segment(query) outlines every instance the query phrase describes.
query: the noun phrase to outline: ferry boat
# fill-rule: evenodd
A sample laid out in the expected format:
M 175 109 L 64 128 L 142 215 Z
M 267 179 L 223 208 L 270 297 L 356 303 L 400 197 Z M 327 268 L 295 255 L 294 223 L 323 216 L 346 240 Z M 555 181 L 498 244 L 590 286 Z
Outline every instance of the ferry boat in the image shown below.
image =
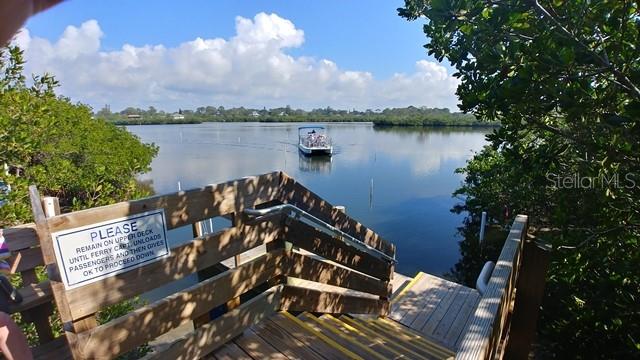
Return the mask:
M 298 130 L 299 141 L 298 146 L 299 150 L 304 154 L 309 156 L 316 155 L 324 155 L 331 156 L 333 151 L 332 143 L 326 132 L 324 127 L 320 126 L 307 126 L 303 127 L 299 127 Z

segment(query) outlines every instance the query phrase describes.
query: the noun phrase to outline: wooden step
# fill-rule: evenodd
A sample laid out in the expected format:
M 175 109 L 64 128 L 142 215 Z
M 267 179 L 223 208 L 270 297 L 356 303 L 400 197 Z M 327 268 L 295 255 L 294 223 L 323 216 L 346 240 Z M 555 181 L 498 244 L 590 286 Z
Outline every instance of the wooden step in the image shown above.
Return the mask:
M 403 333 L 410 334 L 416 337 L 420 340 L 424 342 L 430 343 L 444 351 L 452 352 L 452 350 L 440 343 L 436 340 L 429 338 L 420 332 L 405 325 L 396 321 L 394 321 L 388 318 L 379 318 L 375 320 L 369 320 L 387 327 L 391 329 L 391 331 L 399 331 Z
M 253 360 L 247 353 L 242 350 L 239 346 L 232 342 L 226 344 L 216 351 L 212 356 L 208 356 L 207 359 L 224 360 Z
M 333 326 L 352 338 L 359 343 L 369 348 L 388 359 L 412 359 L 414 358 L 397 350 L 397 349 L 390 347 L 383 341 L 370 337 L 364 332 L 334 317 L 333 315 L 326 314 L 319 317 L 320 320 L 330 323 Z
M 272 317 L 268 320 L 281 329 L 285 331 L 291 336 L 316 352 L 322 354 L 326 359 L 333 360 L 339 360 L 347 358 L 351 358 L 347 351 L 349 350 L 329 341 L 324 340 L 321 335 L 311 328 L 305 325 L 303 322 L 287 312 L 280 312 Z
M 440 351 L 440 349 L 429 346 L 424 343 L 422 337 L 413 333 L 409 329 L 405 329 L 408 331 L 392 330 L 386 327 L 381 324 L 382 320 L 370 321 L 359 319 L 344 319 L 344 321 L 351 321 L 385 338 L 391 339 L 396 344 L 412 351 L 427 359 L 445 359 L 450 357 L 451 352 Z
M 368 319 L 353 318 L 347 315 L 335 316 L 327 314 L 318 316 L 305 312 L 296 317 L 287 311 L 281 311 L 244 331 L 244 333 L 210 355 L 209 359 L 233 359 L 304 359 L 317 360 L 328 359 L 332 360 L 351 359 L 357 360 L 416 359 L 436 360 L 453 358 L 453 352 L 405 326 L 392 320 L 380 318 Z
M 233 341 L 253 359 L 267 359 L 286 360 L 289 358 L 281 352 L 255 333 L 252 329 L 249 329 L 244 332 L 242 336 L 238 337 Z
M 319 343 L 318 339 L 327 344 L 341 353 L 340 359 L 365 359 L 356 352 L 353 351 L 341 341 L 336 341 L 331 332 L 319 326 L 311 320 L 304 314 L 296 317 L 287 312 L 282 312 L 280 313 L 300 326 L 314 338 L 316 338 L 312 340 Z
M 338 318 L 345 323 L 357 329 L 371 338 L 381 342 L 390 348 L 394 349 L 408 357 L 419 359 L 431 359 L 434 357 L 429 352 L 404 340 L 395 334 L 390 334 L 383 331 L 377 330 L 371 325 L 362 320 L 356 319 L 346 315 L 343 315 Z
M 428 350 L 428 351 L 444 358 L 454 357 L 455 353 L 451 350 L 431 339 L 428 339 L 423 335 L 395 321 L 388 319 L 379 319 L 377 320 L 370 320 L 366 322 L 372 326 L 381 329 L 389 334 L 396 334 L 396 335 Z
M 339 329 L 309 313 L 303 313 L 297 317 L 318 332 L 331 339 L 331 340 L 347 349 L 353 353 L 357 354 L 359 358 L 365 359 L 370 360 L 368 359 L 386 360 L 386 358 L 358 341 L 357 339 L 344 333 Z
M 254 331 L 267 342 L 272 346 L 278 350 L 288 358 L 293 359 L 325 360 L 322 356 L 311 348 L 307 346 L 302 342 L 289 334 L 283 329 L 274 323 L 269 321 L 265 321 L 253 327 Z

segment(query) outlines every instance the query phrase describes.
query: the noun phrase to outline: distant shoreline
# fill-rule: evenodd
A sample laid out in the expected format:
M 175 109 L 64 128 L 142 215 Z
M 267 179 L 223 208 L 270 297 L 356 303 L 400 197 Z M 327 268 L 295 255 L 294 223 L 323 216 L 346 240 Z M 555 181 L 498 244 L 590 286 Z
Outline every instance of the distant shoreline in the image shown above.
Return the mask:
M 104 120 L 115 125 L 122 126 L 120 125 L 131 126 L 156 125 L 169 125 L 190 124 L 200 124 L 204 121 L 196 120 L 169 120 L 161 119 L 155 120 Z
M 150 119 L 148 120 L 105 120 L 108 122 L 118 126 L 133 126 L 156 125 L 178 125 L 191 124 L 214 123 L 276 123 L 280 124 L 295 123 L 322 123 L 326 124 L 339 123 L 370 123 L 375 127 L 383 128 L 400 127 L 407 128 L 450 127 L 473 128 L 493 128 L 500 127 L 500 124 L 495 122 L 486 122 L 476 121 L 468 123 L 448 123 L 444 121 L 432 120 L 431 119 L 422 121 L 418 120 L 410 122 L 398 122 L 383 120 L 368 120 L 316 121 L 310 120 L 288 121 L 259 120 L 253 119 L 249 120 L 221 121 L 204 121 L 195 119 L 185 120 Z
M 472 114 L 453 112 L 446 108 L 433 108 L 409 106 L 404 108 L 390 108 L 360 111 L 354 110 L 340 110 L 329 107 L 310 110 L 293 109 L 288 106 L 270 109 L 254 109 L 241 107 L 226 109 L 222 107 L 207 106 L 199 107 L 195 110 L 181 109 L 174 113 L 168 113 L 151 107 L 147 110 L 129 107 L 118 113 L 112 113 L 108 107 L 102 109 L 95 114 L 95 118 L 107 120 L 117 125 L 183 124 L 200 124 L 206 122 L 247 122 L 270 123 L 342 123 L 369 122 L 378 127 L 441 127 L 445 126 L 462 127 L 495 127 L 500 125 L 498 121 L 490 122 L 477 120 Z
M 379 124 L 373 123 L 374 127 L 383 128 L 401 127 L 404 128 L 424 128 L 429 127 L 440 128 L 449 127 L 472 128 L 496 128 L 502 126 L 498 123 L 490 122 L 477 122 L 479 123 L 467 124 L 454 124 L 438 123 L 416 124 L 404 124 L 400 123 L 392 124 Z

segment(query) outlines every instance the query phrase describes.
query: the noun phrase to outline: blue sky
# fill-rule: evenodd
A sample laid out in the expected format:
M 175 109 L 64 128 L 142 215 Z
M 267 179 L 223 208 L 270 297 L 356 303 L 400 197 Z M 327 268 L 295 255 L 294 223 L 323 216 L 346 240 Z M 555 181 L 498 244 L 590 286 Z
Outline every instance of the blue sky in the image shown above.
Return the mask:
M 397 16 L 396 8 L 403 5 L 402 1 L 176 1 L 105 1 L 71 0 L 31 19 L 26 25 L 28 33 L 27 50 L 27 59 L 35 64 L 27 69 L 37 72 L 53 71 L 63 83 L 62 91 L 75 99 L 97 106 L 105 101 L 123 107 L 127 101 L 137 106 L 159 105 L 165 107 L 217 103 L 221 105 L 276 106 L 281 103 L 306 108 L 320 106 L 349 107 L 376 107 L 417 105 L 455 107 L 455 98 L 451 90 L 450 67 L 444 65 L 445 77 L 422 46 L 426 41 L 420 21 L 409 22 Z M 233 82 L 234 71 L 230 70 L 216 80 L 204 79 L 202 84 L 196 84 L 209 73 L 203 72 L 193 77 L 181 75 L 183 80 L 196 85 L 190 86 L 140 77 L 136 70 L 149 68 L 149 64 L 101 66 L 115 72 L 113 76 L 129 73 L 140 81 L 155 83 L 145 90 L 137 87 L 126 97 L 120 96 L 128 87 L 121 84 L 115 87 L 105 73 L 92 83 L 96 87 L 90 89 L 89 74 L 72 74 L 91 62 L 101 62 L 118 55 L 126 43 L 139 50 L 149 45 L 161 45 L 167 52 L 158 61 L 165 65 L 164 71 L 156 63 L 153 74 L 159 76 L 173 71 L 180 65 L 169 53 L 198 38 L 231 40 L 238 35 L 238 17 L 250 20 L 258 27 L 257 14 L 276 15 L 268 20 L 278 26 L 284 21 L 293 24 L 282 31 L 289 31 L 291 27 L 303 34 L 303 39 L 280 45 L 274 51 L 252 55 L 257 63 L 283 56 L 292 58 L 300 66 L 290 74 L 279 68 L 255 72 L 254 79 L 245 79 L 244 85 L 221 87 L 221 82 Z M 323 80 L 324 92 L 320 93 L 314 89 L 318 84 L 318 77 L 301 75 L 302 68 L 320 69 L 325 59 L 336 66 L 332 76 Z M 78 46 L 91 47 L 97 43 L 93 53 L 86 51 L 70 61 L 68 53 L 74 53 L 59 45 L 78 40 Z M 232 50 L 227 49 L 197 61 L 201 65 L 213 56 L 224 56 L 234 69 L 245 69 L 237 65 L 244 60 L 228 55 Z M 264 84 L 264 78 L 275 78 L 279 73 L 291 81 L 308 82 L 309 97 L 299 96 L 306 89 L 279 80 Z M 403 103 L 402 85 L 427 92 L 424 97 L 408 96 Z M 260 92 L 252 91 L 252 80 L 262 88 L 273 87 L 276 96 L 265 90 Z M 87 31 L 95 42 L 87 42 L 86 37 L 68 35 Z M 432 94 L 427 89 L 440 86 L 438 79 L 443 80 L 442 91 Z M 202 66 L 216 72 L 220 63 L 212 62 Z M 394 92 L 394 97 L 376 93 L 378 88 Z M 196 52 L 182 54 L 189 59 L 198 59 Z M 432 82 L 424 84 L 414 75 L 428 74 L 422 78 Z M 88 20 L 95 20 L 95 25 L 82 27 Z M 68 32 L 69 25 L 78 31 Z

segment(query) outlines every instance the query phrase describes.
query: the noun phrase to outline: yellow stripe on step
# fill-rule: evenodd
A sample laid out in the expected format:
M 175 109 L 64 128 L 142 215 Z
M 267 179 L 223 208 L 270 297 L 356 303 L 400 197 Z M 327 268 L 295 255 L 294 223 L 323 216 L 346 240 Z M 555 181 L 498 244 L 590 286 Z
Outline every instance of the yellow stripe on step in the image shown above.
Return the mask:
M 330 325 L 326 322 L 320 319 L 309 313 L 305 312 L 306 317 L 314 321 L 326 329 L 330 331 L 336 335 L 348 341 L 354 345 L 360 348 L 369 354 L 373 357 L 382 360 L 387 360 L 387 358 L 381 355 L 367 346 L 361 343 L 355 338 L 346 334 L 342 331 Z
M 421 278 L 424 276 L 424 273 L 420 271 L 415 275 L 413 279 L 411 279 L 407 285 L 391 300 L 391 304 L 396 302 Z
M 447 358 L 453 355 L 452 351 L 447 350 L 447 351 L 442 350 L 434 344 L 428 341 L 424 341 L 424 339 L 418 336 L 402 331 L 389 327 L 381 321 L 377 321 L 375 322 L 368 322 L 369 325 L 391 335 L 392 334 L 398 337 L 403 337 L 404 341 L 405 341 L 419 348 L 423 351 L 427 352 L 442 359 Z
M 358 321 L 343 315 L 340 318 L 341 322 L 348 323 L 354 327 L 360 327 L 360 331 L 361 331 L 369 335 L 366 336 L 372 337 L 378 341 L 383 342 L 389 341 L 391 344 L 384 344 L 387 348 L 391 349 L 394 347 L 398 349 L 402 352 L 394 351 L 397 353 L 407 355 L 405 354 L 411 355 L 412 358 L 418 358 L 422 357 L 422 356 L 409 348 L 403 345 L 396 339 L 377 333 L 370 328 L 366 326 L 366 323 L 359 323 Z
M 326 319 L 329 319 L 336 324 L 344 327 L 348 330 L 357 334 L 367 339 L 371 340 L 371 336 L 361 330 L 354 327 L 347 323 L 332 316 L 327 316 Z M 373 341 L 378 344 L 384 347 L 386 351 L 392 353 L 401 357 L 403 357 L 404 354 L 400 352 L 396 349 L 391 347 L 382 341 L 374 338 Z
M 409 328 L 409 331 L 405 331 L 405 333 L 409 334 L 419 342 L 436 349 L 446 354 L 451 355 L 456 355 L 451 350 L 445 347 L 423 337 L 415 334 L 412 334 Z M 386 326 L 390 331 L 397 331 L 400 329 L 406 328 L 405 326 L 392 320 L 387 319 L 383 318 L 379 318 L 380 325 Z
M 293 315 L 286 311 L 280 312 L 289 319 L 293 321 L 300 326 L 334 348 L 341 352 L 346 356 L 351 359 L 358 360 L 364 360 L 363 358 L 347 349 L 330 338 L 314 329 L 310 326 Z

